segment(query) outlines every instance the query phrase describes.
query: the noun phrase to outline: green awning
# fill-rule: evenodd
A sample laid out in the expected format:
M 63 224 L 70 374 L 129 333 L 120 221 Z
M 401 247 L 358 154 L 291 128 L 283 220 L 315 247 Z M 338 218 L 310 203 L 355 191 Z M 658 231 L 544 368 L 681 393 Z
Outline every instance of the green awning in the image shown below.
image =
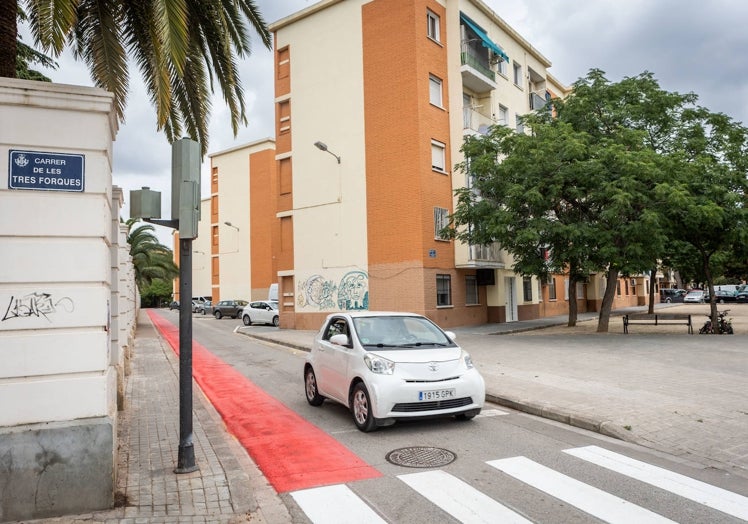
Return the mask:
M 491 50 L 495 54 L 499 56 L 505 61 L 509 62 L 509 58 L 503 50 L 487 36 L 485 32 L 469 18 L 465 14 L 460 13 L 461 20 L 476 33 L 481 40 L 483 46 Z

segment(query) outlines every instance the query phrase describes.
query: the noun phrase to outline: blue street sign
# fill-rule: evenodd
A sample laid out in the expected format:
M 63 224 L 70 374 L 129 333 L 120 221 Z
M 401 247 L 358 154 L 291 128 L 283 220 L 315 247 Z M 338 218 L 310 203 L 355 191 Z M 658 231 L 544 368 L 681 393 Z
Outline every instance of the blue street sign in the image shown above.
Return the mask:
M 9 189 L 80 192 L 84 192 L 85 156 L 81 154 L 73 154 L 10 150 L 9 155 L 9 174 L 8 185 Z
M 432 258 L 436 258 L 437 254 L 435 249 L 430 249 L 429 252 L 429 257 Z

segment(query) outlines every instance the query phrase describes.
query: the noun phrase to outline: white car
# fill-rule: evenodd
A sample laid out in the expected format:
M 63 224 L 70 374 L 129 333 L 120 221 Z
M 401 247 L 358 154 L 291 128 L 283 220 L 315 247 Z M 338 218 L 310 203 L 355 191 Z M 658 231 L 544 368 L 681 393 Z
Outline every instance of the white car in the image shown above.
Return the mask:
M 255 301 L 251 302 L 243 309 L 241 317 L 245 326 L 248 326 L 254 323 L 260 323 L 271 324 L 277 327 L 279 324 L 278 302 L 269 300 L 267 301 Z
M 684 303 L 705 303 L 705 292 L 702 290 L 692 290 L 687 293 L 683 299 Z
M 409 313 L 360 311 L 330 314 L 319 331 L 304 365 L 305 392 L 308 403 L 314 406 L 320 406 L 325 399 L 331 399 L 348 407 L 359 430 L 367 432 L 403 418 L 453 416 L 464 420 L 471 419 L 481 411 L 485 400 L 485 384 L 469 355 L 454 342 L 454 333 L 444 331 L 426 317 Z

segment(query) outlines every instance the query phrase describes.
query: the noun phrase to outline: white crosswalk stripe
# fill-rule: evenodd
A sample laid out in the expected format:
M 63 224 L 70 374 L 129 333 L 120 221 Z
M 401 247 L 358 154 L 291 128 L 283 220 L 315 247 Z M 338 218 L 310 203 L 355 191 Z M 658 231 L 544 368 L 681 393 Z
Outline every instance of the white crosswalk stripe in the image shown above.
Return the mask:
M 586 447 L 563 450 L 568 454 L 662 489 L 744 520 L 748 520 L 748 498 L 674 472 L 633 459 L 597 446 Z
M 634 522 L 639 524 L 650 523 L 664 523 L 672 521 L 648 510 L 601 490 L 574 479 L 524 457 L 516 457 L 507 459 L 495 460 L 486 463 L 519 480 L 570 504 L 575 506 L 579 509 L 609 523 L 616 523 L 627 524 Z
M 373 524 L 386 523 L 371 508 L 345 485 L 334 485 L 297 491 L 290 493 L 296 502 L 313 523 L 338 524 L 349 524 L 353 522 L 360 524 Z
M 531 522 L 461 480 L 441 470 L 431 471 L 397 476 L 398 478 L 446 512 L 463 523 L 493 523 L 500 522 L 508 524 L 519 523 L 528 523 Z
M 603 521 L 611 523 L 672 523 L 668 518 L 568 476 L 522 456 L 486 461 L 487 464 L 535 489 L 542 491 Z M 748 498 L 665 469 L 642 462 L 597 446 L 587 446 L 562 450 L 569 455 L 679 496 L 720 512 L 748 521 Z M 442 470 L 430 470 L 396 476 L 400 480 L 425 499 L 424 503 L 432 504 L 462 523 L 507 523 L 528 524 L 530 520 L 462 480 Z M 377 506 L 382 515 L 373 509 L 352 490 L 343 484 L 296 491 L 289 494 L 313 524 L 341 524 L 353 522 L 357 524 L 380 524 L 388 521 L 384 506 Z

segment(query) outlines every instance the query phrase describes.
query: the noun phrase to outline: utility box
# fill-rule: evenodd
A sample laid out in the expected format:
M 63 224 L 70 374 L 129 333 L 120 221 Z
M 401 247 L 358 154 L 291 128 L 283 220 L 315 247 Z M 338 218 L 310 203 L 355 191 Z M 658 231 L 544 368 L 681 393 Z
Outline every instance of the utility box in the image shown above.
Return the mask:
M 148 187 L 144 187 L 140 190 L 134 190 L 130 191 L 130 218 L 148 218 L 161 219 L 161 192 L 152 190 Z
M 199 142 L 184 137 L 172 144 L 172 202 L 171 211 L 173 220 L 178 220 L 180 238 L 187 239 L 193 239 L 197 237 L 198 223 L 200 219 L 200 168 L 201 160 Z

